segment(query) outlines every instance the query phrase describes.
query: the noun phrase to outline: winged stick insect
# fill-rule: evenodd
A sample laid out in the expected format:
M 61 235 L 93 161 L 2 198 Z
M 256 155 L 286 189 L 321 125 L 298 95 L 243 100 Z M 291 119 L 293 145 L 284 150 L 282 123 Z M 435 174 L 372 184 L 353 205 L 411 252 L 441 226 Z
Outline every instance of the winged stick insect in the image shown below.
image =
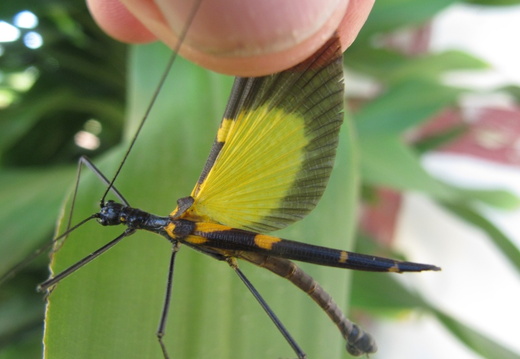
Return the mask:
M 305 358 L 305 353 L 239 268 L 237 259 L 241 259 L 265 268 L 287 279 L 311 296 L 326 312 L 336 324 L 347 341 L 347 350 L 354 355 L 374 352 L 376 348 L 372 338 L 357 326 L 346 319 L 339 308 L 317 282 L 290 261 L 298 260 L 322 265 L 376 271 L 409 271 L 438 270 L 435 266 L 397 261 L 295 242 L 265 235 L 260 233 L 281 228 L 302 218 L 313 209 L 325 189 L 332 167 L 337 146 L 343 96 L 341 56 L 337 39 L 333 38 L 311 58 L 293 68 L 278 74 L 261 78 L 237 79 L 228 106 L 206 165 L 191 195 L 180 199 L 177 208 L 168 216 L 158 217 L 131 207 L 121 194 L 116 192 L 121 204 L 102 198 L 100 211 L 88 218 L 96 218 L 104 225 L 124 224 L 128 227 L 115 239 L 41 285 L 42 290 L 50 289 L 63 279 L 140 229 L 158 233 L 169 240 L 172 250 L 168 273 L 166 296 L 157 333 L 164 357 L 169 357 L 163 340 L 172 284 L 174 263 L 180 244 L 184 244 L 216 259 L 227 262 L 265 310 L 299 358 Z M 107 190 L 118 191 L 88 159 L 82 161 L 97 173 L 107 185 Z

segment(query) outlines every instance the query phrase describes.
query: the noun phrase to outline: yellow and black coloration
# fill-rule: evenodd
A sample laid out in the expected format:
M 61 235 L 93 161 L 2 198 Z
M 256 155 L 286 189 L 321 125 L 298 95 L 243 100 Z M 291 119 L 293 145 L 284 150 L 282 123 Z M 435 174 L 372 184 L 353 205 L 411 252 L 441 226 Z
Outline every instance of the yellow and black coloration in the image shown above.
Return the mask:
M 172 242 L 174 249 L 170 265 L 168 292 L 158 335 L 165 358 L 167 354 L 162 342 L 171 286 L 174 259 L 180 243 L 221 260 L 227 261 L 255 296 L 293 348 L 299 358 L 304 358 L 305 354 L 238 268 L 237 259 L 245 260 L 286 278 L 309 295 L 331 318 L 347 341 L 347 349 L 353 356 L 376 352 L 376 346 L 371 336 L 346 319 L 340 309 L 320 285 L 290 260 L 295 260 L 328 266 L 360 270 L 400 272 L 409 271 L 438 270 L 435 266 L 394 260 L 354 253 L 282 239 L 260 233 L 280 229 L 306 216 L 316 205 L 325 190 L 334 162 L 342 117 L 344 89 L 343 80 L 342 55 L 338 39 L 334 37 L 310 58 L 288 70 L 274 75 L 256 78 L 238 78 L 235 82 L 230 99 L 209 157 L 200 177 L 190 196 L 178 200 L 178 206 L 169 216 L 159 217 L 131 207 L 123 198 L 124 205 L 111 201 L 102 204 L 100 212 L 93 215 L 103 225 L 125 224 L 128 228 L 118 237 L 91 255 L 40 286 L 45 291 L 70 273 L 95 258 L 138 229 L 143 229 L 160 234 Z

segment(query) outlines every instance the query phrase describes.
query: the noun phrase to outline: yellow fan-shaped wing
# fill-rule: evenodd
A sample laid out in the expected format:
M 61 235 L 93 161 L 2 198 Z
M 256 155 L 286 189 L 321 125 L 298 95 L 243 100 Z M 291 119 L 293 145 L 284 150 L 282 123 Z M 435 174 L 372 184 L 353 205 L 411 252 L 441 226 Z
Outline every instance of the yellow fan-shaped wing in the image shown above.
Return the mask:
M 206 165 L 191 195 L 194 199 L 193 205 L 181 216 L 190 220 L 218 223 L 237 228 L 260 232 L 264 232 L 282 228 L 302 218 L 313 209 L 322 195 L 332 170 L 338 139 L 339 128 L 342 122 L 343 96 L 343 75 L 339 42 L 334 38 L 306 61 L 286 71 L 269 76 L 254 78 L 237 78 L 223 119 Z

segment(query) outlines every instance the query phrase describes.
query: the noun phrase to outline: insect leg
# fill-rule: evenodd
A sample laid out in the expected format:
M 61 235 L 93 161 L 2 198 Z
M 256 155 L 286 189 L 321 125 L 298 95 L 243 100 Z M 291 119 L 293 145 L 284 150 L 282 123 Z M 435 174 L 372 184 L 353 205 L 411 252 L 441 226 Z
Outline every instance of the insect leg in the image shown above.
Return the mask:
M 260 294 L 239 268 L 235 258 L 228 258 L 227 261 L 231 267 L 250 291 L 259 303 L 275 325 L 295 352 L 299 359 L 305 359 L 306 355 L 296 342 L 282 323 L 272 310 L 268 305 Z
M 0 285 L 16 275 L 18 272 L 24 268 L 36 258 L 43 253 L 47 251 L 58 241 L 66 237 L 70 233 L 84 224 L 89 221 L 97 217 L 96 215 L 92 215 L 77 224 L 51 241 L 42 246 L 9 269 L 6 273 L 0 276 Z
M 59 247 L 58 243 L 58 239 L 62 239 L 59 243 L 61 244 L 68 238 L 68 234 L 72 232 L 71 230 L 71 223 L 75 206 L 79 185 L 81 173 L 82 165 L 84 165 L 90 169 L 102 182 L 108 186 L 110 182 L 106 177 L 94 164 L 87 156 L 81 156 L 78 161 L 76 178 L 74 188 L 72 195 L 71 205 L 68 217 L 66 229 L 64 233 L 52 241 L 55 245 L 54 251 L 56 251 Z M 113 185 L 110 189 L 125 205 L 129 206 L 129 204 L 119 191 Z M 103 204 L 103 198 L 101 201 L 101 207 Z
M 171 297 L 173 281 L 174 269 L 176 253 L 178 252 L 180 247 L 179 243 L 176 240 L 173 245 L 169 266 L 165 298 L 158 328 L 156 334 L 162 350 L 165 359 L 170 359 L 163 341 L 163 338 L 165 334 L 165 328 L 170 305 L 171 301 Z
M 182 30 L 178 35 L 178 40 L 173 48 L 173 52 L 166 66 L 166 70 L 160 80 L 155 90 L 136 131 L 123 157 L 121 162 L 117 168 L 112 180 L 107 183 L 108 186 L 103 195 L 101 200 L 103 203 L 108 193 L 108 192 L 114 188 L 114 184 L 120 173 L 137 140 L 142 129 L 149 115 L 157 100 L 158 96 L 162 89 L 170 69 L 171 69 L 178 55 L 180 49 L 191 25 L 200 7 L 202 0 L 196 0 Z
M 38 291 L 42 292 L 47 290 L 77 270 L 93 260 L 114 246 L 122 240 L 122 239 L 131 235 L 137 231 L 134 229 L 126 229 L 123 233 L 113 240 L 82 259 L 78 262 L 63 271 L 57 275 L 51 278 L 40 284 L 37 288 Z
M 241 252 L 240 257 L 254 264 L 267 269 L 276 274 L 287 279 L 292 283 L 311 297 L 326 313 L 329 317 L 336 325 L 347 342 L 347 351 L 352 355 L 356 356 L 373 353 L 377 351 L 377 346 L 371 335 L 365 332 L 356 324 L 348 320 L 330 295 L 321 287 L 317 281 L 292 262 L 286 259 L 267 256 L 251 252 Z
M 36 258 L 43 253 L 47 251 L 54 245 L 55 247 L 52 252 L 56 251 L 59 247 L 58 243 L 63 243 L 71 232 L 76 228 L 93 218 L 92 216 L 85 219 L 73 227 L 71 223 L 79 186 L 82 165 L 86 166 L 95 173 L 100 180 L 107 185 L 111 183 L 98 168 L 94 165 L 90 159 L 83 155 L 78 161 L 75 183 L 72 195 L 71 206 L 68 215 L 67 223 L 65 231 L 60 235 L 56 237 L 50 242 L 46 243 L 31 253 L 30 253 L 22 260 L 9 269 L 4 275 L 0 276 L 0 284 L 15 276 L 21 269 L 25 268 L 27 264 L 32 262 Z M 111 189 L 118 198 L 125 204 L 129 206 L 128 202 L 113 185 Z

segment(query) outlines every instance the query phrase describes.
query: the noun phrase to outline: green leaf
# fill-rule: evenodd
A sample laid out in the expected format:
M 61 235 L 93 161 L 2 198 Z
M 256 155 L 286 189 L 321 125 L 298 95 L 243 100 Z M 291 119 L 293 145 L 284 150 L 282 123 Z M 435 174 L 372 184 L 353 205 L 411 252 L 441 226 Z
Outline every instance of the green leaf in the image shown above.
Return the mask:
M 420 154 L 426 153 L 432 151 L 450 143 L 454 141 L 462 135 L 468 130 L 468 126 L 460 124 L 462 125 L 455 125 L 447 129 L 420 139 L 419 141 L 414 143 L 414 147 L 416 151 Z
M 450 5 L 458 1 L 452 0 L 447 0 L 427 1 L 427 2 L 411 0 L 386 0 L 384 1 L 377 1 L 368 19 L 361 32 L 360 36 L 363 38 L 379 32 L 394 30 L 398 28 L 422 24 L 432 18 L 436 14 Z
M 478 201 L 484 204 L 494 207 L 498 209 L 507 210 L 513 210 L 518 208 L 520 204 L 520 198 L 508 191 L 502 190 L 484 190 L 468 189 L 453 187 L 457 192 L 458 190 L 460 196 L 469 200 L 473 201 Z
M 442 80 L 441 76 L 450 71 L 463 70 L 465 71 L 485 69 L 490 66 L 484 61 L 464 52 L 454 50 L 438 53 L 424 54 L 414 57 L 407 57 L 390 49 L 380 48 L 362 47 L 360 46 L 348 51 L 344 61 L 346 65 L 358 71 L 369 74 L 379 81 L 388 84 L 395 84 L 410 80 L 417 81 L 420 79 L 434 82 Z
M 352 307 L 359 308 L 375 314 L 384 315 L 395 315 L 404 311 L 409 311 L 419 309 L 427 309 L 428 307 L 419 295 L 408 290 L 392 277 L 398 274 L 388 273 L 374 273 L 357 271 L 353 273 L 352 284 L 352 299 L 351 303 Z M 419 274 L 408 274 L 409 275 L 423 275 L 423 273 Z M 380 293 L 385 293 L 384 297 Z
M 363 181 L 369 184 L 386 187 L 390 187 L 401 190 L 413 190 L 425 192 L 436 197 L 443 198 L 449 198 L 452 192 L 449 188 L 429 175 L 424 169 L 415 153 L 398 138 L 393 136 L 366 136 L 361 138 L 359 142 L 361 155 L 361 165 Z
M 448 106 L 454 103 L 461 92 L 461 90 L 445 86 L 431 82 L 417 81 L 410 81 L 390 88 L 383 94 L 361 108 L 355 115 L 356 123 L 356 127 L 360 136 L 375 135 L 383 135 L 400 134 L 405 130 L 424 122 Z
M 484 6 L 498 7 L 499 6 L 512 6 L 520 4 L 520 0 L 466 0 L 465 2 L 472 4 Z
M 0 257 L 0 275 L 4 274 L 9 269 L 24 258 L 33 250 L 39 246 L 43 239 L 51 237 L 54 222 L 59 213 L 59 208 L 65 196 L 63 189 L 67 188 L 70 176 L 74 172 L 69 168 L 52 168 L 47 170 L 6 170 L 0 173 L 0 195 L 4 209 L 3 214 L 0 218 Z
M 506 359 L 518 359 L 519 357 L 518 353 L 516 353 L 505 347 L 474 329 L 473 329 L 457 320 L 451 316 L 437 309 L 432 308 L 434 313 L 439 321 L 456 337 L 475 352 L 485 358 L 493 359 L 497 358 Z
M 45 241 L 52 237 L 54 223 L 64 196 L 63 188 L 67 188 L 68 178 L 73 172 L 65 167 L 34 170 L 5 170 L 0 173 L 0 193 L 2 213 L 0 217 L 0 277 L 9 272 L 13 266 L 21 262 Z M 48 259 L 42 255 L 37 262 L 26 263 L 26 267 L 20 268 L 11 280 L 1 283 L 0 296 L 0 358 L 30 358 L 41 357 L 41 342 L 44 305 L 41 297 L 35 293 L 35 287 L 43 278 Z
M 383 315 L 399 314 L 405 311 L 415 310 L 419 309 L 432 314 L 439 320 L 442 325 L 469 348 L 478 354 L 485 358 L 493 359 L 498 358 L 518 359 L 518 354 L 505 347 L 474 329 L 466 325 L 439 309 L 433 304 L 426 302 L 417 294 L 412 292 L 405 287 L 392 277 L 396 274 L 384 273 L 375 273 L 355 272 L 353 276 L 352 287 L 353 296 L 352 301 L 352 306 Z M 379 294 L 386 293 L 384 297 Z
M 520 102 L 520 86 L 512 85 L 508 85 L 510 86 L 505 86 L 497 90 L 502 91 L 503 91 L 507 93 L 512 96 L 516 102 L 516 103 Z
M 161 312 L 171 243 L 153 234 L 139 233 L 128 238 L 105 254 L 61 282 L 50 295 L 46 321 L 45 344 L 45 358 L 156 358 L 162 355 L 155 334 Z M 116 185 L 132 205 L 155 213 L 166 214 L 173 210 L 176 199 L 187 195 L 198 178 L 214 138 L 230 87 L 230 79 L 214 75 L 178 59 L 173 70 L 173 74 L 154 109 L 117 181 Z M 184 247 L 177 257 L 172 302 L 165 340 L 172 358 L 202 358 L 206 357 L 243 358 L 289 357 L 294 355 L 290 348 L 249 293 L 227 265 Z M 342 248 L 348 247 L 354 229 L 356 192 L 359 175 L 356 171 L 351 130 L 345 126 L 341 135 L 339 157 L 326 193 L 316 210 L 307 218 L 282 232 L 284 237 Z M 251 265 L 243 264 L 242 268 L 310 357 L 344 357 L 344 342 L 335 327 L 313 302 L 286 281 Z M 132 59 L 132 76 L 129 107 L 129 122 L 125 138 L 130 137 L 148 102 L 170 51 L 156 44 L 135 49 Z M 71 235 L 53 258 L 53 271 L 57 273 L 115 237 L 122 229 L 102 228 L 91 222 Z M 340 303 L 347 302 L 349 272 L 309 266 L 309 270 Z M 95 212 L 103 187 L 93 176 L 86 174 L 81 186 L 74 221 Z M 109 178 L 122 156 L 118 149 L 98 162 Z
M 423 168 L 418 155 L 398 138 L 394 136 L 382 136 L 366 136 L 359 139 L 359 144 L 363 181 L 367 184 L 392 188 L 400 190 L 411 190 L 424 192 L 440 200 L 444 200 L 450 203 L 459 205 L 479 202 L 499 209 L 510 210 L 517 208 L 520 204 L 520 199 L 510 192 L 502 190 L 492 190 L 468 189 L 446 184 L 434 178 Z
M 488 63 L 469 54 L 459 51 L 452 50 L 440 53 L 428 54 L 410 58 L 399 67 L 390 72 L 381 75 L 385 82 L 392 84 L 412 80 L 416 81 L 420 79 L 441 82 L 442 76 L 451 71 L 467 71 L 484 70 L 490 67 Z
M 510 238 L 509 238 L 490 221 L 469 206 L 463 204 L 451 203 L 440 203 L 451 212 L 468 222 L 483 230 L 508 260 L 520 271 L 520 251 Z
M 42 322 L 43 318 L 44 308 L 42 300 L 34 294 L 35 282 L 33 277 L 26 272 L 17 274 L 16 283 L 10 282 L 14 285 L 3 285 L 0 300 L 0 358 L 34 358 L 41 357 L 41 338 L 43 334 Z

